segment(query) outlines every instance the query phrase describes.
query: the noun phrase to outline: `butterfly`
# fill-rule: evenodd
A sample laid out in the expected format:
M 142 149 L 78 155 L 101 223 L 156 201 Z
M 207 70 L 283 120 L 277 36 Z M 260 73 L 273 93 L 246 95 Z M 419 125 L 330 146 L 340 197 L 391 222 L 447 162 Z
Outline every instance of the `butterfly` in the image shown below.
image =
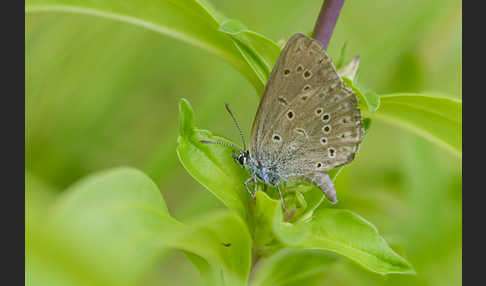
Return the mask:
M 246 148 L 244 136 L 229 106 L 225 104 L 227 110 L 235 122 L 243 142 L 243 149 L 225 142 L 200 141 L 204 143 L 228 145 L 234 148 L 233 155 L 235 162 L 249 171 L 250 176 L 244 185 L 251 197 L 255 198 L 258 181 L 277 188 L 282 202 L 282 208 L 286 209 L 280 186 L 290 179 L 303 179 L 311 182 L 324 192 L 327 199 L 332 203 L 337 203 L 336 191 L 333 183 L 326 171 L 345 165 L 353 160 L 364 135 L 364 130 L 360 111 L 357 107 L 358 100 L 354 92 L 346 87 L 320 42 L 301 33 L 296 33 L 289 39 L 278 58 L 265 87 L 253 124 L 249 149 Z M 250 182 L 254 182 L 254 192 L 249 189 Z

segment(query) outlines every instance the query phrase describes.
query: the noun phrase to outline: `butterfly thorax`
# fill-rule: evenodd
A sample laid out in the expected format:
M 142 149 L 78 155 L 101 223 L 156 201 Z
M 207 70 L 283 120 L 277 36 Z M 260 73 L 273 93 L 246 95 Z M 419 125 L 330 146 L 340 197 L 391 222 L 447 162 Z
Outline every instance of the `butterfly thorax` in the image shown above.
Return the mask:
M 281 181 L 285 179 L 278 175 L 278 171 L 276 166 L 267 166 L 251 156 L 249 152 L 250 151 L 246 151 L 241 153 L 234 157 L 235 161 L 240 165 L 249 171 L 251 175 L 256 177 L 260 181 L 274 186 L 278 185 Z

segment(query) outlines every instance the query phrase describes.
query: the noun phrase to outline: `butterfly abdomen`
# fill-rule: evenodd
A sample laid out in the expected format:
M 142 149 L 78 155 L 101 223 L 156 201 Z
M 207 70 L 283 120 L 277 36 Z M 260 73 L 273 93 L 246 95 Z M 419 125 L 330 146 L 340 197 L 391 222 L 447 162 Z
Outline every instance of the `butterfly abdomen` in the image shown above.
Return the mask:
M 314 184 L 320 189 L 323 191 L 326 197 L 330 202 L 334 204 L 337 203 L 337 199 L 336 192 L 334 185 L 331 179 L 327 173 L 323 172 L 315 172 L 305 177 Z

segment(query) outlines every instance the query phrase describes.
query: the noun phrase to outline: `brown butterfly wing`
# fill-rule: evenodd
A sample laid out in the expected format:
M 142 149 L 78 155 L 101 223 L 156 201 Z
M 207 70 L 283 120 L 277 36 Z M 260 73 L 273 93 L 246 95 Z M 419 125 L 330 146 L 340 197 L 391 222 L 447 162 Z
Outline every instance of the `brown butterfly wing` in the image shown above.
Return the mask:
M 360 112 L 357 108 L 357 99 L 355 94 L 345 86 L 325 52 L 321 44 L 303 34 L 298 33 L 291 37 L 282 51 L 273 69 L 261 100 L 252 129 L 250 151 L 253 157 L 266 166 L 278 168 L 277 173 L 284 178 L 299 177 L 303 176 L 310 179 L 314 173 L 329 170 L 348 163 L 352 161 L 364 134 Z

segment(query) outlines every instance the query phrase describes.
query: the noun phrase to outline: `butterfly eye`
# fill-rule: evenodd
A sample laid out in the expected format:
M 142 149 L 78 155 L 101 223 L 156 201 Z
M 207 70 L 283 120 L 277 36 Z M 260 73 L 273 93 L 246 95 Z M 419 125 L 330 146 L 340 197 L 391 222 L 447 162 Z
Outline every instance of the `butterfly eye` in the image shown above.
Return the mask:
M 301 72 L 303 71 L 303 67 L 304 66 L 300 65 L 296 68 L 296 71 L 300 73 Z
M 289 75 L 290 74 L 290 70 L 289 69 L 285 69 L 284 71 L 284 75 Z
M 303 91 L 307 91 L 311 89 L 311 86 L 310 85 L 306 85 L 305 87 L 304 85 Z
M 238 160 L 239 164 L 244 165 L 246 162 L 246 157 L 243 155 L 245 154 L 241 154 L 238 156 Z
M 323 145 L 327 145 L 328 141 L 326 137 L 322 137 L 320 140 L 321 144 Z
M 315 110 L 315 114 L 318 116 L 323 112 L 323 108 L 318 108 Z
M 303 75 L 304 79 L 309 79 L 312 75 L 312 73 L 308 70 L 306 70 Z

